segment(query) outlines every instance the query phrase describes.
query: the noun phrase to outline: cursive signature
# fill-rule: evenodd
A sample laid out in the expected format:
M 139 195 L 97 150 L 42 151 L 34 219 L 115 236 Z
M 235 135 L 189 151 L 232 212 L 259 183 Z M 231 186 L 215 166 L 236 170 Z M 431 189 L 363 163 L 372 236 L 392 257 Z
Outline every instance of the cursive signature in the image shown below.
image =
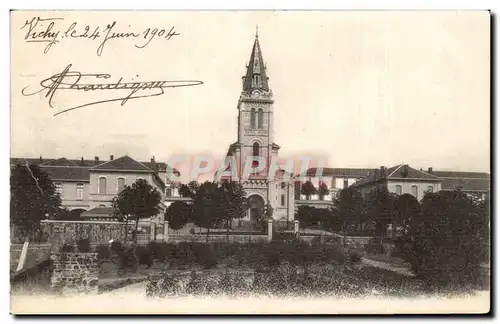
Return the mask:
M 130 30 L 131 26 L 126 27 L 120 26 L 114 21 L 104 26 L 96 25 L 85 25 L 75 21 L 66 24 L 64 18 L 47 18 L 33 17 L 32 19 L 26 20 L 21 29 L 25 30 L 24 41 L 30 43 L 45 43 L 44 54 L 47 54 L 52 47 L 63 40 L 82 40 L 84 39 L 98 42 L 97 52 L 98 57 L 102 54 L 105 44 L 112 40 L 134 40 L 137 42 L 134 46 L 141 49 L 147 46 L 155 39 L 160 39 L 169 40 L 174 36 L 181 35 L 175 31 L 175 26 L 166 29 L 160 28 L 149 27 L 143 30 Z
M 53 75 L 45 79 L 40 82 L 40 89 L 34 92 L 27 92 L 28 86 L 22 89 L 21 93 L 25 96 L 31 96 L 45 91 L 45 98 L 48 98 L 48 103 L 51 108 L 54 108 L 53 103 L 56 94 L 60 91 L 109 91 L 113 93 L 120 92 L 127 92 L 123 95 L 121 95 L 109 99 L 89 102 L 75 106 L 66 108 L 54 114 L 55 116 L 65 112 L 88 106 L 109 102 L 120 101 L 121 106 L 125 105 L 129 100 L 164 95 L 164 88 L 170 88 L 194 86 L 203 84 L 203 81 L 193 80 L 157 81 L 133 82 L 123 82 L 122 76 L 115 82 L 96 83 L 96 81 L 111 79 L 111 74 L 96 73 L 90 74 L 83 74 L 79 72 L 70 70 L 73 64 L 69 64 L 62 72 Z

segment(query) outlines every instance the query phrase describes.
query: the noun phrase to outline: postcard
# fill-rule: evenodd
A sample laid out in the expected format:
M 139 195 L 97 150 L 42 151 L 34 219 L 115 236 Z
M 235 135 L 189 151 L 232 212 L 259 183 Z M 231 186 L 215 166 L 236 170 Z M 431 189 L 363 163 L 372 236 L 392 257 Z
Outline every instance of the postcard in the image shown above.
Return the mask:
M 491 15 L 486 11 L 64 11 L 15 10 L 11 12 L 10 273 L 11 314 L 487 314 L 490 310 L 490 115 Z

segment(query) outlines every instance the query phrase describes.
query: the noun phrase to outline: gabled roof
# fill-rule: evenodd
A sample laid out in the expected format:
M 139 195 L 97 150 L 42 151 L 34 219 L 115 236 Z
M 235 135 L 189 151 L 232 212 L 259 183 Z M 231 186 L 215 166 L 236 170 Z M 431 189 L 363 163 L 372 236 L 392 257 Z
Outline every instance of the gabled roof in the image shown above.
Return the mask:
M 423 171 L 418 170 L 406 165 L 401 164 L 401 165 L 394 166 L 386 169 L 374 169 L 365 177 L 353 184 L 353 186 L 359 187 L 373 182 L 385 180 L 415 180 L 422 181 L 420 180 L 433 181 L 439 182 L 443 180 L 438 177 Z
M 263 58 L 258 38 L 258 35 L 256 35 L 249 62 L 247 68 L 246 74 L 244 78 L 243 89 L 245 91 L 249 91 L 255 89 L 261 89 L 269 91 L 268 79 L 266 73 L 266 69 Z M 260 77 L 256 80 L 253 75 L 259 75 Z
M 89 169 L 93 171 L 96 170 L 122 170 L 142 172 L 153 172 L 153 170 L 149 168 L 144 164 L 137 161 L 126 155 L 124 156 L 101 164 Z
M 419 179 L 434 180 L 438 180 L 439 177 L 420 170 L 415 169 L 407 165 L 400 165 L 387 169 L 387 174 L 388 174 L 387 178 L 392 179 Z

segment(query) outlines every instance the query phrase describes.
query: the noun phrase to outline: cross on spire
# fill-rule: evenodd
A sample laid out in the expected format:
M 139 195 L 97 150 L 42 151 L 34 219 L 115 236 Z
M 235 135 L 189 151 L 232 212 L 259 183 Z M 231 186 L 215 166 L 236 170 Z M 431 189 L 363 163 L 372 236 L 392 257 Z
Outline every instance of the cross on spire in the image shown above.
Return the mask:
M 255 37 L 258 38 L 258 30 L 259 28 L 257 24 L 256 27 L 256 33 Z

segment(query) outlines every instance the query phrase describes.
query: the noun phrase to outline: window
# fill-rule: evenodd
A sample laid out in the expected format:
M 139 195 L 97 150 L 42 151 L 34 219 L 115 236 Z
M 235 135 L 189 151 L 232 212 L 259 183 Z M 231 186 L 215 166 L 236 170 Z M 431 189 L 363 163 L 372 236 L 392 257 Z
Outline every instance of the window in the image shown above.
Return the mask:
M 285 194 L 283 194 L 285 193 L 281 194 L 281 206 L 285 206 Z
M 101 194 L 105 194 L 106 192 L 106 179 L 105 177 L 101 177 L 99 178 L 99 182 L 98 193 Z
M 260 149 L 258 141 L 257 143 L 256 141 L 253 145 L 253 155 L 254 157 L 258 157 L 260 155 L 259 152 L 260 154 Z
M 414 184 L 411 188 L 411 194 L 415 197 L 417 198 L 418 194 L 418 187 L 415 185 Z
M 84 184 L 82 183 L 77 183 L 76 188 L 76 200 L 83 200 L 84 186 Z
M 125 179 L 121 177 L 117 179 L 117 191 L 118 193 L 122 191 L 124 189 L 125 185 Z
M 396 185 L 396 193 L 397 195 L 401 195 L 402 193 L 402 186 L 400 185 Z
M 100 207 L 98 208 L 105 208 L 106 206 L 102 204 L 98 206 Z
M 172 195 L 172 189 L 171 188 L 167 188 L 166 191 L 166 195 L 167 197 L 171 197 Z
M 281 188 L 284 189 L 286 188 L 286 183 L 284 182 L 281 183 Z
M 256 126 L 256 112 L 254 108 L 252 108 L 250 114 L 250 124 L 251 128 L 255 128 Z
M 331 188 L 336 188 L 336 178 L 334 177 L 332 177 L 331 186 Z
M 259 109 L 258 112 L 258 128 L 261 129 L 263 128 L 263 109 Z
M 348 183 L 348 179 L 344 179 L 343 182 L 343 187 L 346 188 L 349 186 Z
M 62 197 L 63 192 L 62 187 L 62 183 L 55 183 L 55 187 L 56 193 L 57 193 Z
M 433 186 L 428 186 L 428 192 L 432 193 L 433 191 Z

